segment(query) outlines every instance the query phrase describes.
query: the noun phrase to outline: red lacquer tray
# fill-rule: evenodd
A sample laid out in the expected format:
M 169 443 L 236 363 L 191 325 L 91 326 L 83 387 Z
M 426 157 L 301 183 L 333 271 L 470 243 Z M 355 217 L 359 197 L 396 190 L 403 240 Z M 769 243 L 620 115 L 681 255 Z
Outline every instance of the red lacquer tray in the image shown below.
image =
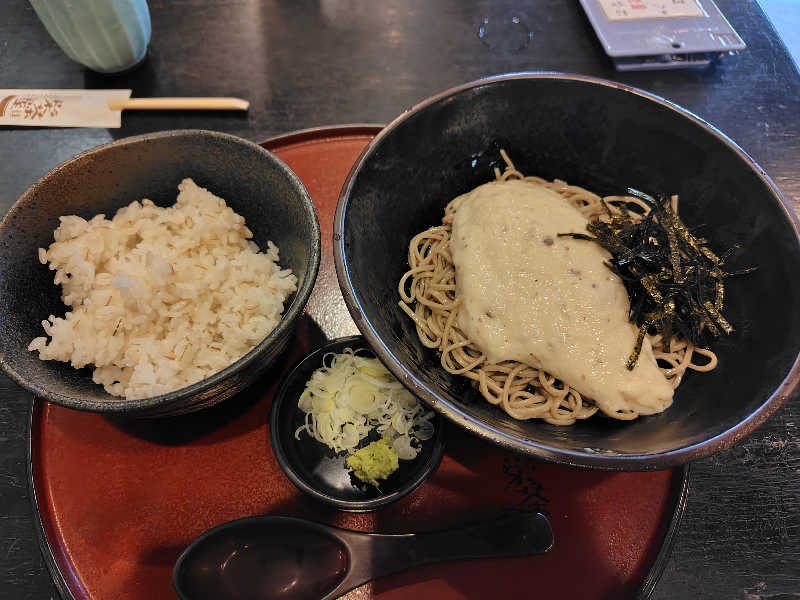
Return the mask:
M 550 554 L 523 559 L 474 561 L 432 566 L 378 580 L 349 593 L 347 599 L 515 599 L 647 597 L 661 573 L 685 503 L 687 469 L 642 473 L 607 473 L 580 471 L 539 462 L 495 448 L 451 426 L 447 436 L 447 452 L 436 474 L 406 498 L 374 513 L 346 514 L 315 503 L 295 489 L 279 468 L 270 447 L 268 425 L 271 400 L 282 377 L 302 355 L 328 338 L 357 333 L 339 292 L 332 259 L 332 222 L 339 191 L 355 158 L 380 128 L 363 125 L 312 130 L 283 136 L 263 144 L 290 165 L 306 185 L 317 209 L 322 230 L 323 254 L 319 277 L 291 350 L 248 391 L 207 411 L 170 419 L 127 421 L 70 410 L 36 400 L 31 413 L 30 483 L 43 553 L 60 592 L 67 598 L 100 600 L 176 598 L 171 583 L 172 566 L 181 551 L 204 530 L 236 518 L 261 514 L 301 516 L 349 528 L 386 533 L 445 528 L 511 507 L 541 510 L 549 516 L 556 540 Z

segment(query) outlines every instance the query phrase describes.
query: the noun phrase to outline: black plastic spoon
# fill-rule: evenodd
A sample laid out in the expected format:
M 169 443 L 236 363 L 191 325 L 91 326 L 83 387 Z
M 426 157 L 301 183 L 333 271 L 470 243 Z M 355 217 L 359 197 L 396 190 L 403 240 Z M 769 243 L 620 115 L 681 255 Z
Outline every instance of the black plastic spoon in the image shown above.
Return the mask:
M 292 517 L 265 516 L 246 518 L 223 524 L 204 533 L 185 549 L 177 561 L 173 573 L 173 585 L 181 600 L 213 599 L 218 600 L 331 600 L 364 583 L 380 577 L 430 563 L 468 559 L 528 556 L 547 552 L 553 545 L 552 530 L 546 517 L 539 513 L 506 513 L 494 519 L 444 531 L 392 535 L 360 533 Z

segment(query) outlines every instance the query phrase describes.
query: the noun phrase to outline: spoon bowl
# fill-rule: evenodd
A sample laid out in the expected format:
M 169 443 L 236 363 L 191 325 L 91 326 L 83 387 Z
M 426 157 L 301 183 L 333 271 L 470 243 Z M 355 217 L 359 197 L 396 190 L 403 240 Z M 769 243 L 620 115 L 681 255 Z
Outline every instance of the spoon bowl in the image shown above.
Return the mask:
M 298 518 L 279 516 L 259 516 L 232 521 L 205 532 L 187 547 L 177 560 L 173 572 L 173 585 L 180 600 L 262 600 L 266 598 L 285 600 L 331 600 L 373 579 L 432 563 L 468 559 L 522 557 L 547 552 L 553 545 L 552 529 L 546 517 L 539 513 L 513 512 L 500 515 L 493 519 L 443 531 L 401 534 L 380 534 L 356 532 Z

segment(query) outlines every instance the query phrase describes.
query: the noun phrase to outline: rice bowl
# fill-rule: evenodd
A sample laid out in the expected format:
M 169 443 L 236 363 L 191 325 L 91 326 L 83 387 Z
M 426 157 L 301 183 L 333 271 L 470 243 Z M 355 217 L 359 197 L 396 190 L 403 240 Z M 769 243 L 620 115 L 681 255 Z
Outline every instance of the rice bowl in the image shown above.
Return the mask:
M 5 317 L 0 322 L 0 364 L 11 378 L 34 394 L 53 403 L 81 410 L 136 416 L 167 416 L 197 410 L 221 402 L 253 382 L 286 349 L 315 282 L 321 254 L 319 224 L 309 195 L 296 175 L 281 160 L 256 144 L 230 135 L 209 131 L 191 130 L 155 133 L 121 139 L 80 154 L 46 174 L 21 197 L 0 223 L 0 309 Z M 50 246 L 62 215 L 77 215 L 86 221 L 99 214 L 112 215 L 132 202 L 148 198 L 158 207 L 174 204 L 178 184 L 187 177 L 225 200 L 232 210 L 243 217 L 256 245 L 266 251 L 271 240 L 280 250 L 280 268 L 289 269 L 297 278 L 297 289 L 287 297 L 279 323 L 245 354 L 212 375 L 177 390 L 137 399 L 123 399 L 111 395 L 93 381 L 89 368 L 74 369 L 71 365 L 53 360 L 43 361 L 27 348 L 33 339 L 42 335 L 41 320 L 49 315 L 64 315 L 60 288 L 53 285 L 53 273 L 37 261 L 38 249 Z M 228 318 L 221 309 L 220 318 Z

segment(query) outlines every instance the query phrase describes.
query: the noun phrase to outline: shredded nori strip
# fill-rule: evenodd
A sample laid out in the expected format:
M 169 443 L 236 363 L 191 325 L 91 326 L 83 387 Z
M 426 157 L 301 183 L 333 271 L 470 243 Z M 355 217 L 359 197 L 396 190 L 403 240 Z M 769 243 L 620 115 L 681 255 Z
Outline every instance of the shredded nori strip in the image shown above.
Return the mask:
M 641 351 L 645 335 L 646 335 L 649 328 L 653 323 L 650 321 L 645 321 L 639 328 L 634 348 L 626 363 L 628 370 L 632 370 L 635 366 Z
M 629 187 L 628 194 L 644 201 L 650 208 L 649 213 L 637 221 L 632 216 L 641 217 L 623 207 L 620 214 L 613 214 L 609 207 L 602 202 L 609 219 L 590 222 L 586 228 L 591 235 L 564 232 L 558 236 L 598 242 L 613 256 L 606 265 L 619 276 L 627 289 L 630 301 L 629 319 L 638 326 L 637 339 L 626 366 L 631 371 L 638 361 L 644 337 L 649 332 L 661 332 L 663 348 L 667 351 L 673 334 L 679 333 L 699 347 L 706 344 L 705 333 L 715 336 L 732 333 L 733 327 L 722 314 L 724 299 L 724 279 L 753 272 L 755 267 L 729 272 L 723 270 L 724 263 L 739 246 L 735 246 L 718 256 L 707 245 L 706 239 L 695 237 L 672 209 L 669 197 L 664 196 L 659 199 Z

